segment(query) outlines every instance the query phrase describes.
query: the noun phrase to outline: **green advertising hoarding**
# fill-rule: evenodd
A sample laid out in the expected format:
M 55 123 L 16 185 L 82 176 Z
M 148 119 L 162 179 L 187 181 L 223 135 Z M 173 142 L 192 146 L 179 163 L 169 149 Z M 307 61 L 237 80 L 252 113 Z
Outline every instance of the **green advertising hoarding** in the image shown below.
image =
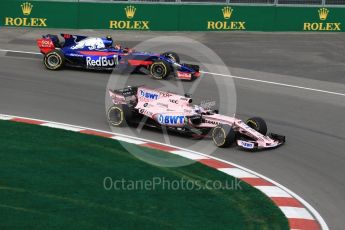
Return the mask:
M 202 31 L 206 31 L 210 30 L 215 31 L 223 30 L 225 31 L 238 30 L 261 31 L 271 30 L 274 22 L 274 13 L 275 7 L 259 6 L 254 7 L 250 6 L 226 6 L 218 5 L 202 6 L 198 7 L 194 5 L 186 5 L 181 8 L 180 26 L 180 30 Z
M 83 3 L 80 6 L 79 28 L 93 28 L 129 30 L 144 30 L 177 31 L 179 30 L 179 17 L 180 5 L 152 4 L 113 4 Z
M 1 0 L 0 7 L 1 22 L 1 26 L 24 27 L 36 27 L 59 28 L 76 28 L 78 19 L 78 4 L 72 2 L 68 3 L 68 8 L 65 2 L 45 2 L 27 1 L 5 0 Z
M 336 32 L 340 32 L 344 31 L 343 26 L 345 23 L 345 8 L 333 8 L 321 7 L 317 8 L 313 7 L 276 7 L 275 31 L 319 31 Z
M 79 2 L 58 2 L 5 0 L 1 2 L 0 12 L 1 20 L 1 26 L 22 27 L 72 28 L 79 29 L 99 29 L 132 30 L 173 31 L 315 31 L 342 32 L 345 21 L 345 8 L 339 7 L 291 7 L 269 6 L 200 5 L 192 4 L 139 4 L 117 3 Z

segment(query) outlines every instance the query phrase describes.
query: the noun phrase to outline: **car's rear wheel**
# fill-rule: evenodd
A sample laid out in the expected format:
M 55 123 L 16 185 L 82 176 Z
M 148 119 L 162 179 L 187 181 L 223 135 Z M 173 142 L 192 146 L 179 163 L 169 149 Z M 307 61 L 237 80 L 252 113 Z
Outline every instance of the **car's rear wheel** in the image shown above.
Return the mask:
M 163 56 L 169 59 L 174 62 L 179 63 L 180 63 L 180 58 L 178 54 L 174 52 L 168 51 L 170 52 L 165 52 L 161 54 Z
M 255 117 L 248 119 L 246 122 L 247 125 L 263 135 L 266 135 L 267 133 L 267 125 L 264 119 L 263 119 L 259 117 Z
M 168 77 L 170 73 L 170 64 L 163 60 L 156 60 L 151 64 L 150 68 L 150 72 L 153 77 L 154 78 L 160 80 L 164 79 Z
M 111 126 L 117 127 L 121 127 L 125 126 L 129 124 L 132 118 L 132 112 L 130 108 L 126 105 L 113 105 L 108 109 L 107 116 L 108 121 Z
M 222 124 L 218 125 L 212 130 L 212 136 L 214 144 L 218 147 L 224 148 L 229 146 L 235 142 L 235 138 L 236 138 L 235 132 L 230 125 Z
M 55 49 L 47 53 L 44 57 L 44 64 L 47 69 L 52 70 L 57 70 L 62 68 L 65 62 L 65 59 L 63 53 L 59 50 Z

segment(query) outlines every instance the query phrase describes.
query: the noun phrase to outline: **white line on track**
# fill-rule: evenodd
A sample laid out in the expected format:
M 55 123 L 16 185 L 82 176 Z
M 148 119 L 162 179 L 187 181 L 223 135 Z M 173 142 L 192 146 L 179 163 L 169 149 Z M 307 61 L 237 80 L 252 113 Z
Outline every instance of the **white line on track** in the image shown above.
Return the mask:
M 269 84 L 274 85 L 282 86 L 287 87 L 300 89 L 329 94 L 340 96 L 345 96 L 345 93 L 336 92 L 318 89 L 300 86 L 282 83 L 270 81 L 263 80 L 237 76 L 222 74 L 218 73 L 214 73 L 202 71 L 200 71 L 201 73 L 213 75 L 226 77 L 243 80 L 251 81 Z M 12 52 L 17 53 L 36 54 L 42 54 L 38 52 L 34 52 L 22 51 L 14 50 L 0 49 L 0 52 Z
M 24 51 L 10 50 L 4 49 L 0 49 L 0 52 L 10 52 L 19 53 L 34 54 L 42 54 L 38 52 L 32 52 Z
M 318 92 L 324 93 L 341 96 L 345 96 L 345 93 L 341 93 L 337 92 L 329 91 L 318 89 L 313 88 L 305 87 L 294 85 L 276 82 L 269 81 L 257 79 L 242 77 L 230 75 L 215 73 L 200 71 L 202 73 L 207 74 L 220 76 L 234 78 L 234 79 L 238 79 L 252 81 L 269 84 L 283 86 L 287 87 L 300 89 Z

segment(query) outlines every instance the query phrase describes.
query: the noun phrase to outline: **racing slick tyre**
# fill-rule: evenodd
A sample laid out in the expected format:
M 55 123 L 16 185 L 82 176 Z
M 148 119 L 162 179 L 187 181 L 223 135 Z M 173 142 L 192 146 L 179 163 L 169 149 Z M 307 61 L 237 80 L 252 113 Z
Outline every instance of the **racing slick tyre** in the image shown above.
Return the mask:
M 47 69 L 52 70 L 56 70 L 60 69 L 64 66 L 65 60 L 63 53 L 59 50 L 55 49 L 47 53 L 44 57 L 44 64 Z
M 168 51 L 169 52 L 165 52 L 161 54 L 163 56 L 173 61 L 173 62 L 180 63 L 180 58 L 177 53 Z
M 235 136 L 236 138 L 235 132 L 230 125 L 222 124 L 218 125 L 212 130 L 212 137 L 214 144 L 218 147 L 224 148 L 229 146 L 235 142 Z
M 267 133 L 267 125 L 264 119 L 263 119 L 259 117 L 255 117 L 248 119 L 246 122 L 247 125 L 263 135 L 266 135 Z
M 171 70 L 170 68 L 170 64 L 167 62 L 163 60 L 156 60 L 151 64 L 150 69 L 150 73 L 153 77 L 154 78 L 160 80 L 167 78 L 169 75 Z
M 111 126 L 117 127 L 121 127 L 125 126 L 129 124 L 132 118 L 132 112 L 130 108 L 126 105 L 113 105 L 108 109 L 107 116 L 108 121 Z

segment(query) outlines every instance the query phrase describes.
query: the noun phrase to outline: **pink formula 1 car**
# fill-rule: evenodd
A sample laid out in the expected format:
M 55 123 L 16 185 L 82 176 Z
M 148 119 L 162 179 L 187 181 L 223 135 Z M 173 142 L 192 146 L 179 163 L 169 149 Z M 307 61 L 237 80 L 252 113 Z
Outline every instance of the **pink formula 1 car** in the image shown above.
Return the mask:
M 195 136 L 208 136 L 212 137 L 214 144 L 219 147 L 227 147 L 235 143 L 245 149 L 259 149 L 274 148 L 282 145 L 285 141 L 285 137 L 281 135 L 271 133 L 267 135 L 267 126 L 265 121 L 257 116 L 249 119 L 245 122 L 239 119 L 232 117 L 218 114 L 218 110 L 213 110 L 197 105 L 192 105 L 192 99 L 187 95 L 183 96 L 168 92 L 148 88 L 144 86 L 130 87 L 117 90 L 109 90 L 110 96 L 114 104 L 108 109 L 107 116 L 108 122 L 113 126 L 137 125 L 142 122 L 147 126 L 162 128 L 166 128 L 167 130 Z

